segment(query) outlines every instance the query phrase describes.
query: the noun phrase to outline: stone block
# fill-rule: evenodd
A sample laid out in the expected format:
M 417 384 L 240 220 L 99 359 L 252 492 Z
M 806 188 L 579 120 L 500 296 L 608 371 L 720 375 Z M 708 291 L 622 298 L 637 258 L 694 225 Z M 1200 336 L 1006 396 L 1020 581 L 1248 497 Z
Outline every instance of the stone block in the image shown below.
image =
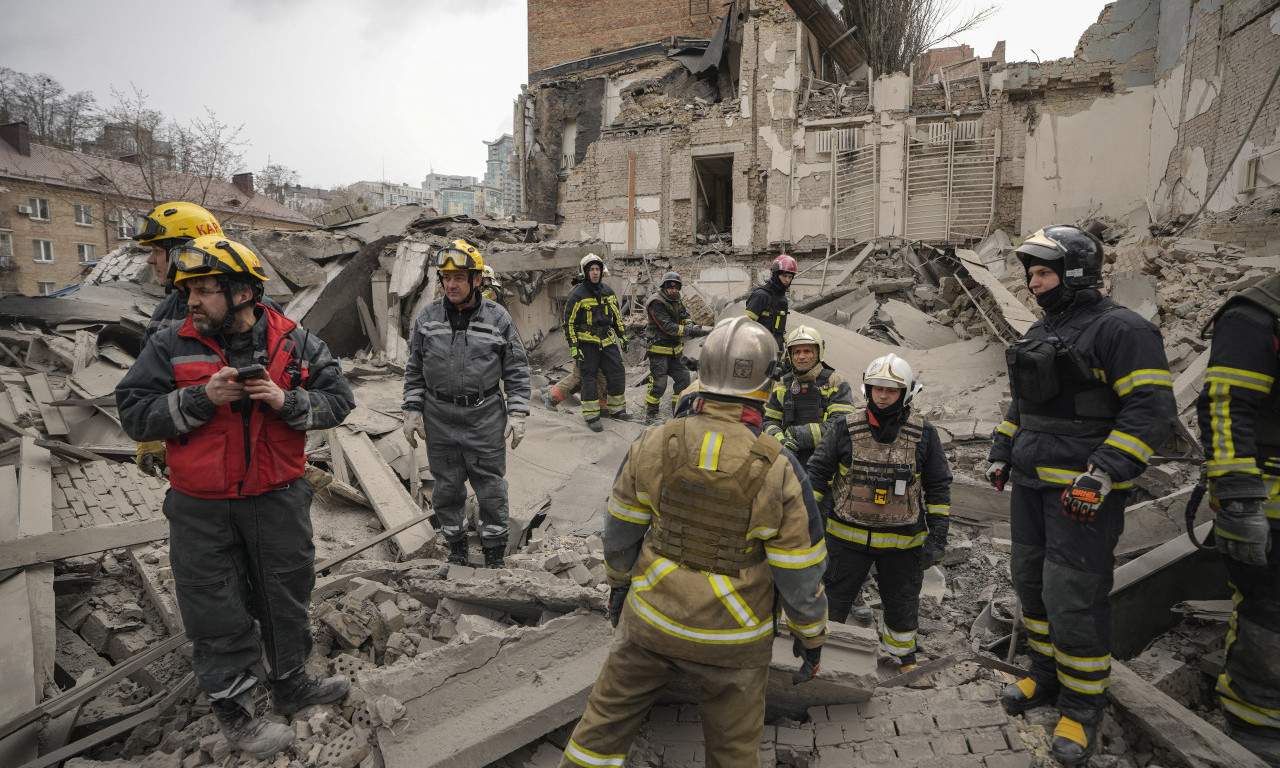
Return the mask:
M 1018 754 L 1005 753 L 990 755 L 986 756 L 983 761 L 985 768 L 1032 768 L 1034 762 L 1030 752 L 1016 753 Z
M 859 704 L 850 704 L 828 705 L 826 708 L 827 715 L 826 719 L 832 722 L 838 722 L 847 725 L 853 722 L 860 722 L 864 719 L 864 715 L 861 709 L 866 702 Z
M 867 719 L 865 725 L 872 738 L 889 739 L 893 738 L 897 735 L 896 728 L 893 718 L 887 715 L 884 715 Z
M 670 722 L 674 723 L 678 721 L 678 709 L 675 707 L 662 705 L 664 706 L 656 706 L 651 709 L 648 718 L 649 723 Z
M 109 639 L 106 649 L 106 655 L 118 664 L 127 660 L 133 656 L 146 651 L 155 643 L 155 635 L 151 630 L 145 629 L 116 633 Z
M 855 720 L 843 722 L 843 727 L 845 735 L 846 741 L 850 743 L 858 743 L 866 741 L 877 735 L 868 728 L 865 719 L 859 718 Z
M 837 723 L 825 722 L 815 724 L 815 745 L 819 748 L 826 746 L 833 746 L 846 743 L 844 731 L 841 725 Z
M 966 737 L 972 754 L 985 755 L 1005 750 L 1008 746 L 1002 732 L 997 728 L 988 728 L 979 730 L 967 732 Z
M 574 563 L 567 571 L 568 579 L 581 586 L 585 586 L 591 582 L 592 578 L 590 570 L 580 563 Z
M 105 652 L 107 645 L 114 630 L 114 622 L 104 611 L 96 610 L 90 612 L 85 618 L 80 628 L 80 636 L 99 653 Z
M 387 635 L 403 630 L 406 625 L 405 618 L 393 599 L 387 599 L 377 603 L 379 618 L 386 630 Z
M 969 754 L 968 740 L 963 733 L 954 731 L 940 734 L 934 741 L 935 752 L 940 755 L 964 755 Z
M 858 751 L 853 747 L 845 746 L 829 747 L 820 749 L 815 759 L 811 764 L 811 768 L 848 768 L 859 764 Z
M 662 766 L 671 766 L 679 768 L 693 768 L 696 764 L 696 746 L 688 742 L 667 743 L 662 752 Z
M 687 723 L 700 723 L 698 704 L 683 704 L 679 706 L 677 713 L 678 722 Z
M 935 726 L 932 716 L 928 714 L 912 714 L 908 715 L 898 715 L 895 719 L 897 733 L 902 736 L 925 735 L 933 732 Z
M 961 711 L 952 711 L 938 714 L 935 719 L 939 728 L 945 731 L 969 728 L 980 728 L 990 726 L 1000 726 L 1008 723 L 1008 715 L 998 706 L 975 705 Z
M 1010 723 L 1000 727 L 1003 733 L 1011 751 L 1016 752 L 1024 751 L 1026 747 L 1015 725 Z
M 811 707 L 806 711 L 810 722 L 815 723 L 827 722 L 831 719 L 828 714 L 827 707 L 819 705 Z
M 449 565 L 448 578 L 453 581 L 466 580 L 470 580 L 474 579 L 478 569 L 469 566 L 459 565 Z
M 343 611 L 330 607 L 317 616 L 330 630 L 335 638 L 342 647 L 349 648 L 358 648 L 371 637 L 371 632 L 359 619 Z
M 931 744 L 931 738 L 927 736 L 900 737 L 892 743 L 900 762 L 905 765 L 914 765 L 922 761 L 934 759 L 934 754 Z
M 981 702 L 995 702 L 998 698 L 998 694 L 991 685 L 984 683 L 970 683 L 961 686 L 958 690 L 960 699 L 964 701 Z
M 779 726 L 775 743 L 779 746 L 799 747 L 810 752 L 815 747 L 815 733 L 813 728 L 805 726 L 799 727 L 793 727 Z
M 660 723 L 651 723 L 651 731 L 653 739 L 661 743 L 671 744 L 676 742 L 703 743 L 703 733 L 700 725 L 688 723 L 668 722 Z
M 869 765 L 895 765 L 899 764 L 898 758 L 894 750 L 885 741 L 876 740 L 863 743 L 858 746 L 858 754 L 864 764 Z M 857 765 L 856 762 L 849 765 Z

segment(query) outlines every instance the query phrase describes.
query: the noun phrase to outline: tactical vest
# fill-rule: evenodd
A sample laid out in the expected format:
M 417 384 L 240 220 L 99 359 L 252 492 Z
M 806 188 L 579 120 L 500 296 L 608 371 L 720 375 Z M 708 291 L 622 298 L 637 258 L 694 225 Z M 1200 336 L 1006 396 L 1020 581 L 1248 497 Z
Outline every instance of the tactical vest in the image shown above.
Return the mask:
M 823 421 L 825 410 L 822 393 L 834 370 L 818 363 L 823 368 L 813 381 L 799 381 L 795 373 L 789 373 L 784 376 L 782 384 L 785 390 L 785 396 L 782 405 L 783 417 L 782 424 L 784 428 L 799 424 L 817 423 Z
M 894 442 L 882 443 L 877 441 L 865 410 L 847 415 L 846 422 L 852 446 L 849 472 L 835 480 L 832 515 L 842 522 L 874 528 L 884 528 L 909 525 L 919 518 L 923 507 L 920 486 L 916 479 L 916 448 L 923 438 L 923 418 L 913 414 L 900 426 Z
M 752 504 L 781 450 L 781 444 L 771 436 L 762 434 L 757 437 L 749 453 L 735 473 L 712 472 L 688 462 L 686 454 L 686 419 L 676 419 L 667 426 L 664 434 L 663 485 L 657 504 L 658 513 L 648 534 L 655 553 L 687 567 L 728 576 L 737 576 L 743 568 L 764 561 L 765 554 L 760 541 L 753 546 L 748 540 Z
M 1006 349 L 1006 360 L 1013 397 L 1019 401 L 1020 429 L 1069 436 L 1103 437 L 1110 433 L 1120 406 L 1119 398 L 1107 383 L 1094 374 L 1094 363 L 1088 351 L 1100 317 L 1122 307 L 1104 297 L 1092 311 L 1080 311 L 1060 327 L 1045 323 L 1042 327 L 1050 338 L 1024 338 Z
M 646 329 L 646 336 L 649 343 L 650 351 L 655 354 L 667 354 L 678 355 L 683 351 L 683 336 L 671 337 L 656 323 L 651 315 L 646 311 L 647 324 Z M 658 291 L 647 299 L 645 306 L 649 307 L 656 301 L 662 303 L 666 308 L 674 321 L 678 324 L 689 317 L 679 298 L 671 299 L 663 295 L 662 291 Z
M 1202 338 L 1211 338 L 1213 326 L 1225 311 L 1239 302 L 1248 302 L 1266 311 L 1273 318 L 1273 335 L 1280 339 L 1280 275 L 1273 276 L 1244 290 L 1227 300 L 1206 325 L 1202 331 Z M 1260 446 L 1264 445 L 1273 451 L 1280 452 L 1280 385 L 1273 384 L 1270 394 L 1263 403 L 1258 414 L 1258 423 L 1255 429 L 1256 441 Z

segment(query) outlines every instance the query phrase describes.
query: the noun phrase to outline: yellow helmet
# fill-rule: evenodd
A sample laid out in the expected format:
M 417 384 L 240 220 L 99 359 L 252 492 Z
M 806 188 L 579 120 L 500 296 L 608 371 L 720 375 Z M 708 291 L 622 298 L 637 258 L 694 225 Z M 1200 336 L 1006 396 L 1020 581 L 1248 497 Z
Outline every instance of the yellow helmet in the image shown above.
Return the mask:
M 174 282 L 176 286 L 190 278 L 204 276 L 243 275 L 255 281 L 264 282 L 269 279 L 257 256 L 245 245 L 228 240 L 218 235 L 209 235 L 197 238 L 188 243 L 178 246 L 171 250 L 171 259 L 177 270 Z
M 191 240 L 204 236 L 222 236 L 222 230 L 216 219 L 203 207 L 190 203 L 178 201 L 159 205 L 136 219 L 134 226 L 134 238 L 139 244 L 149 246 L 160 241 L 176 239 Z
M 484 271 L 485 267 L 482 255 L 477 245 L 464 238 L 459 238 L 439 250 L 437 257 L 437 269 L 441 271 Z

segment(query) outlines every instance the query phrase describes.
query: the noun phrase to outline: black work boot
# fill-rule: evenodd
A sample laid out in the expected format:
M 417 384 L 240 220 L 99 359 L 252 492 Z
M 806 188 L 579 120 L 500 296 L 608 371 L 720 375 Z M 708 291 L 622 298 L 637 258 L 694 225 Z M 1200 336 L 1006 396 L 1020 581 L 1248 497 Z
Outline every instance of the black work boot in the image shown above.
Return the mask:
M 616 420 L 625 421 L 633 421 L 633 417 L 625 408 L 615 412 L 610 412 L 610 417 Z
M 1040 684 L 1028 677 L 1026 677 L 1004 688 L 1000 702 L 1008 715 L 1017 715 L 1038 707 L 1056 703 L 1059 692 L 1059 685 Z
M 656 422 L 659 417 L 659 412 L 656 410 L 647 410 L 644 419 L 644 424 L 650 425 Z
M 294 729 L 287 725 L 273 722 L 256 716 L 242 704 L 232 699 L 223 699 L 212 702 L 213 711 L 224 735 L 232 747 L 253 758 L 266 759 L 289 747 L 293 742 L 295 735 Z
M 483 549 L 485 568 L 494 569 L 501 569 L 506 567 L 504 558 L 505 548 L 501 545 L 496 545 L 492 546 L 484 546 Z
M 867 605 L 860 590 L 851 608 L 851 617 L 858 623 L 864 626 L 869 626 L 874 618 L 874 613 L 871 607 Z
M 325 678 L 305 672 L 301 672 L 285 679 L 271 682 L 273 712 L 287 717 L 299 710 L 308 706 L 342 701 L 347 695 L 349 688 L 349 679 L 343 675 Z
M 465 536 L 457 541 L 448 542 L 450 550 L 447 559 L 448 564 L 463 565 L 467 565 L 468 561 L 468 542 Z
M 585 420 L 588 427 L 594 432 L 602 432 L 603 428 L 600 417 L 596 417 L 594 418 L 586 418 Z
M 1063 714 L 1055 728 L 1052 743 L 1052 756 L 1066 766 L 1075 766 L 1084 763 L 1095 751 L 1098 738 L 1098 723 L 1091 725 L 1074 720 Z

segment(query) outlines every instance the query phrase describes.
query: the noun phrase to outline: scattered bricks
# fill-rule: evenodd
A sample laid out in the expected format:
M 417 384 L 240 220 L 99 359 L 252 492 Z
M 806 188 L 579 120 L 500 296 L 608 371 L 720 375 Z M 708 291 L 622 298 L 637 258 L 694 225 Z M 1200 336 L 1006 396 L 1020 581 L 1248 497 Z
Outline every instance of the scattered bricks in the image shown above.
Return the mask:
M 865 726 L 873 738 L 892 738 L 897 735 L 896 728 L 893 718 L 886 715 L 872 718 L 865 720 Z
M 815 723 L 829 722 L 831 719 L 828 714 L 827 707 L 819 705 L 811 707 L 806 711 L 810 722 Z
M 773 743 L 766 744 L 762 744 L 759 753 L 759 758 L 760 768 L 776 768 L 777 764 L 776 759 L 776 751 Z
M 696 749 L 694 744 L 685 742 L 666 744 L 662 752 L 662 766 L 671 766 L 681 768 L 691 768 L 696 765 Z
M 1033 764 L 1033 760 L 1031 754 L 1027 752 L 1012 754 L 1005 753 L 1003 754 L 989 755 L 984 758 L 984 764 L 986 768 L 1032 768 Z
M 367 627 L 354 617 L 342 611 L 330 607 L 317 617 L 328 627 L 336 639 L 344 648 L 358 648 L 371 637 L 371 633 Z
M 952 688 L 942 688 L 931 691 L 926 704 L 925 711 L 932 714 L 936 714 L 950 710 L 959 709 L 956 705 L 960 700 L 958 689 Z
M 902 764 L 914 765 L 922 761 L 934 759 L 934 754 L 931 744 L 931 738 L 927 736 L 912 736 L 898 739 L 893 742 L 893 748 Z
M 387 664 L 393 663 L 399 659 L 409 655 L 408 645 L 406 635 L 400 632 L 392 632 L 387 639 L 384 659 Z
M 824 722 L 815 724 L 815 744 L 819 748 L 844 744 L 846 741 L 843 728 L 838 723 Z
M 811 764 L 811 768 L 847 768 L 858 764 L 858 753 L 854 747 L 844 746 L 839 747 L 820 749 L 816 760 Z
M 406 625 L 405 619 L 403 614 L 397 606 L 394 600 L 388 599 L 377 604 L 379 618 L 386 630 L 386 634 L 389 635 L 404 629 Z
M 451 620 L 440 618 L 432 634 L 433 638 L 447 643 L 457 636 L 456 624 Z
M 947 732 L 941 734 L 934 742 L 935 751 L 940 755 L 947 756 L 964 755 L 969 753 L 968 743 L 964 734 L 960 732 Z
M 590 570 L 580 563 L 576 563 L 567 570 L 567 575 L 569 579 L 580 586 L 585 586 L 591 582 L 592 578 Z
M 908 715 L 900 715 L 895 718 L 897 733 L 902 736 L 923 735 L 932 733 L 935 727 L 932 716 L 928 714 L 912 714 Z
M 116 633 L 109 639 L 106 649 L 106 655 L 118 664 L 123 662 L 136 655 L 146 651 L 155 644 L 156 638 L 155 633 L 149 629 L 145 629 Z
M 979 705 L 970 707 L 962 711 L 955 711 L 943 713 L 936 716 L 938 727 L 943 730 L 955 730 L 967 728 L 980 728 L 990 726 L 1002 726 L 1008 722 L 1008 717 L 1000 706 L 992 706 Z
M 889 697 L 889 713 L 894 714 L 903 714 L 918 713 L 924 710 L 929 699 L 924 692 L 903 688 L 891 689 Z
M 96 610 L 89 613 L 80 627 L 80 635 L 87 642 L 99 653 L 104 652 L 114 630 L 114 622 L 104 611 Z
M 859 743 L 871 739 L 874 734 L 867 726 L 865 720 L 859 718 L 853 721 L 847 721 L 843 723 L 846 742 L 851 743 Z
M 871 718 L 886 714 L 890 711 L 888 699 L 878 696 L 863 702 L 856 704 L 858 714 L 865 718 Z
M 423 607 L 420 601 L 408 594 L 404 593 L 397 593 L 394 599 L 396 607 L 403 612 L 410 612 L 419 610 Z
M 1016 752 L 1020 752 L 1026 749 L 1025 745 L 1015 725 L 1009 723 L 1001 727 L 1003 733 L 1011 751 Z
M 813 751 L 815 744 L 815 732 L 811 726 L 803 726 L 795 727 L 779 726 L 776 739 L 776 743 L 780 749 L 780 757 L 782 747 L 794 747 L 806 752 Z
M 992 686 L 986 683 L 970 683 L 961 686 L 958 691 L 960 699 L 965 701 L 988 702 L 993 702 L 998 699 L 998 695 Z
M 126 601 L 119 606 L 117 614 L 118 620 L 143 622 L 145 618 L 143 610 L 135 601 Z
M 998 552 L 1009 553 L 1011 552 L 1012 544 L 1011 540 L 1004 538 L 991 538 L 991 546 Z
M 827 715 L 826 719 L 832 722 L 839 722 L 846 725 L 855 722 L 861 722 L 864 716 L 861 710 L 862 704 L 839 704 L 826 707 Z
M 863 763 L 869 765 L 899 765 L 897 756 L 893 749 L 884 741 L 875 740 L 858 745 L 858 753 Z M 859 763 L 853 762 L 848 765 L 856 765 Z
M 207 754 L 201 751 L 196 751 L 186 756 L 182 761 L 182 768 L 197 768 L 202 765 L 207 764 L 210 759 Z
M 376 603 L 385 600 L 394 600 L 396 593 L 381 583 L 357 577 L 351 580 L 352 587 L 348 592 L 347 597 L 357 605 L 365 600 L 369 600 Z
M 979 755 L 985 755 L 1005 750 L 1007 746 L 1003 733 L 997 727 L 975 731 L 970 731 L 966 733 L 968 743 L 971 753 Z

